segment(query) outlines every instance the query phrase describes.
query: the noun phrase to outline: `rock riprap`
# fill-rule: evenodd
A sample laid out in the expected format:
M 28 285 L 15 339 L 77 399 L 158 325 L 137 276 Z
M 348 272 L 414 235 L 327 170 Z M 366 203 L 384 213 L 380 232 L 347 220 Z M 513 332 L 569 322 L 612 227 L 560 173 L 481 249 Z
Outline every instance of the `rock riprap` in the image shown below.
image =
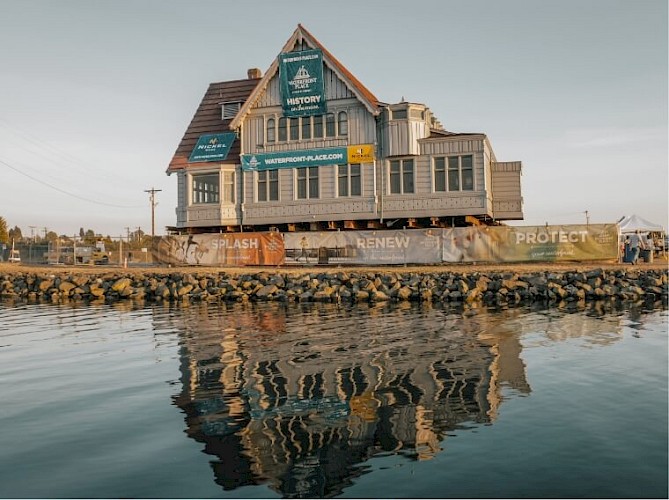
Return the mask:
M 376 272 L 341 271 L 297 273 L 287 273 L 266 271 L 244 274 L 189 272 L 130 274 L 121 272 L 109 272 L 98 275 L 63 273 L 25 273 L 18 270 L 0 275 L 0 297 L 4 299 L 19 299 L 33 301 L 54 301 L 67 300 L 100 301 L 136 300 L 153 301 L 243 301 L 348 302 L 414 301 L 419 302 L 450 302 L 498 304 L 537 302 L 547 303 L 614 299 L 619 300 L 643 300 L 668 302 L 668 270 L 618 269 L 614 270 L 594 269 L 586 271 L 514 273 L 510 272 L 400 272 L 392 270 Z

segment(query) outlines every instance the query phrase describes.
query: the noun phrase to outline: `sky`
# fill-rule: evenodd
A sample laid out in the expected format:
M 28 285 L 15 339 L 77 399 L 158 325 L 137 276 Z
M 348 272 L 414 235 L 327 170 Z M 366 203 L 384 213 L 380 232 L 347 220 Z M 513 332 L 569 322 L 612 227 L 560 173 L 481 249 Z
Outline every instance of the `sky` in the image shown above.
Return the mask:
M 148 190 L 156 189 L 155 234 L 176 223 L 177 177 L 165 175 L 167 167 L 209 83 L 244 78 L 248 68 L 257 67 L 265 72 L 300 22 L 382 102 L 410 101 L 426 104 L 448 131 L 486 133 L 499 161 L 521 161 L 525 220 L 513 225 L 611 223 L 633 213 L 668 228 L 668 16 L 666 0 L 425 0 L 339 1 L 61 0 L 0 0 L 0 214 L 11 228 L 19 225 L 24 235 L 49 231 L 72 236 L 90 228 L 99 234 L 119 236 L 138 229 L 151 234 L 152 212 Z

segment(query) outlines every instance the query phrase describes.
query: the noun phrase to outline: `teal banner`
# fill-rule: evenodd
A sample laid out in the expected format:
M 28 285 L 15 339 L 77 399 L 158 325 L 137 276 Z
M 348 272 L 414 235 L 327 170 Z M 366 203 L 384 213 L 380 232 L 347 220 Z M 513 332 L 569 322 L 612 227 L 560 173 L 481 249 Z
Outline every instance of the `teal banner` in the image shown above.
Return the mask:
M 230 148 L 236 137 L 236 133 L 224 133 L 222 134 L 209 134 L 200 136 L 189 157 L 189 162 L 204 162 L 225 160 L 229 152 Z
M 304 167 L 326 165 L 335 165 L 348 163 L 348 150 L 345 146 L 338 148 L 329 148 L 291 151 L 272 153 L 245 155 L 241 155 L 242 165 L 242 170 L 269 170 L 283 168 L 289 168 Z
M 326 106 L 323 73 L 323 59 L 321 50 L 314 49 L 298 52 L 284 53 L 279 55 L 280 83 L 283 112 L 286 117 L 325 114 L 327 110 Z

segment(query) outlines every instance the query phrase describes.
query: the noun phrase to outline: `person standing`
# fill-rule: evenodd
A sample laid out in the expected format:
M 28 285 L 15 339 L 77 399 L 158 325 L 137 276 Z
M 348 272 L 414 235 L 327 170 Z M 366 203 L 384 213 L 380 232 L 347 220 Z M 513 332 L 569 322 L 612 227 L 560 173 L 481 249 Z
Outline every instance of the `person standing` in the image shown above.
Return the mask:
M 629 242 L 631 253 L 631 263 L 636 266 L 638 259 L 640 250 L 645 249 L 645 242 L 643 237 L 639 234 L 639 230 L 637 230 L 629 237 Z
M 308 252 L 309 244 L 307 239 L 304 235 L 300 240 L 301 251 L 300 255 L 297 260 L 299 263 L 299 260 L 303 257 L 305 258 L 305 262 L 309 263 L 308 262 Z

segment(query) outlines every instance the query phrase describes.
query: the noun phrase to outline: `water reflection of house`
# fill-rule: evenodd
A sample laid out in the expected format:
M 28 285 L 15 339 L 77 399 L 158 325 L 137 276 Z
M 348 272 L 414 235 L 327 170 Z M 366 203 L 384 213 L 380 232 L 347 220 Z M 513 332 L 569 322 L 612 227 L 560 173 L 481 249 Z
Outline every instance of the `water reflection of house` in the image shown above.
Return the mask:
M 519 354 L 520 347 L 512 332 L 498 332 L 499 343 L 491 336 L 479 340 L 480 334 L 489 329 L 493 314 L 470 318 L 433 311 L 428 316 L 413 309 L 339 308 L 323 305 L 306 307 L 287 315 L 287 306 L 264 304 L 185 308 L 172 315 L 170 327 L 181 331 L 183 392 L 174 400 L 186 414 L 187 434 L 205 445 L 205 452 L 219 458 L 212 463 L 217 482 L 227 490 L 250 484 L 266 483 L 284 496 L 334 496 L 364 470 L 364 462 L 374 455 L 395 453 L 414 460 L 428 460 L 441 451 L 447 433 L 464 426 L 493 423 L 501 400 L 501 385 L 512 382 L 519 390 L 529 391 Z

